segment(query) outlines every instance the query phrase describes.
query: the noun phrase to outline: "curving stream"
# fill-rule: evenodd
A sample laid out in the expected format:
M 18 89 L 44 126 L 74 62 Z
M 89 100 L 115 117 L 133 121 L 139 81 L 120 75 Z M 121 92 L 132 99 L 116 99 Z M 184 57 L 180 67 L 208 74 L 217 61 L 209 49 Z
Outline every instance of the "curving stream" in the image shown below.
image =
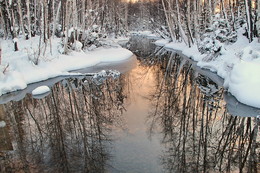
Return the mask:
M 151 46 L 136 49 L 131 44 L 130 49 L 135 49 L 135 53 L 139 56 L 137 65 L 132 64 L 128 71 L 126 64 L 120 66 L 127 71 L 117 78 L 110 77 L 106 78 L 94 79 L 87 77 L 71 77 L 52 82 L 51 94 L 36 100 L 27 91 L 15 98 L 13 94 L 0 98 L 3 104 L 0 105 L 0 172 L 107 172 L 111 173 L 124 172 L 130 173 L 191 172 L 259 172 L 260 146 L 259 126 L 260 120 L 256 118 L 260 114 L 260 110 L 239 103 L 230 95 L 224 91 L 221 85 L 221 79 L 209 72 L 197 68 L 195 63 L 172 52 L 153 47 L 147 51 Z M 158 53 L 146 58 L 155 50 Z M 146 45 L 147 40 L 142 39 Z

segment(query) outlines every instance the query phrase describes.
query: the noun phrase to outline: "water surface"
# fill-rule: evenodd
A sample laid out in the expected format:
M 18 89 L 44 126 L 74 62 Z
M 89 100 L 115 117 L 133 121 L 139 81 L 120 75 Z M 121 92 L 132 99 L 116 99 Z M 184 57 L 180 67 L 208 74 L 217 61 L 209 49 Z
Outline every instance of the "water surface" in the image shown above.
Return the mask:
M 0 106 L 0 121 L 5 122 L 6 126 L 0 128 L 0 172 L 126 172 L 130 173 L 159 172 L 254 172 L 260 171 L 259 158 L 260 153 L 259 126 L 259 121 L 256 117 L 260 114 L 260 110 L 242 104 L 224 91 L 221 85 L 222 80 L 204 70 L 198 70 L 194 63 L 173 53 L 158 49 L 161 53 L 145 59 L 146 53 L 142 54 L 136 67 L 116 78 L 111 77 L 95 79 L 83 76 L 63 79 L 52 86 L 50 94 L 40 99 L 35 99 L 29 94 L 24 94 L 24 98 L 6 102 Z

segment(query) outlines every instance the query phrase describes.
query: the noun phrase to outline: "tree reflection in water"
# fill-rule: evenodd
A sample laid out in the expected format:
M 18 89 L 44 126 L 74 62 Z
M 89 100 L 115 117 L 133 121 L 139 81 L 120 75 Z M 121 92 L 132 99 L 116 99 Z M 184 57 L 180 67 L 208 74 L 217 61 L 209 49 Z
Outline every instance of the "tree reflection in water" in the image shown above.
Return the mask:
M 130 88 L 132 83 L 127 73 L 118 79 L 109 79 L 96 83 L 89 79 L 85 78 L 66 79 L 54 86 L 50 95 L 40 100 L 34 99 L 30 96 L 26 96 L 23 100 L 0 105 L 0 121 L 5 121 L 7 125 L 0 128 L 0 172 L 106 172 L 109 156 L 109 143 L 113 140 L 111 130 L 116 126 L 124 126 L 121 116 L 125 109 L 126 96 L 132 92 Z M 223 100 L 223 89 L 217 85 L 213 81 L 193 70 L 193 66 L 184 59 L 173 53 L 170 56 L 166 54 L 155 59 L 149 58 L 144 59 L 141 70 L 143 73 L 147 68 L 152 74 L 152 81 L 156 80 L 156 87 L 144 93 L 146 99 L 149 92 L 153 93 L 150 98 L 152 104 L 148 119 L 150 134 L 160 129 L 164 151 L 161 157 L 161 162 L 167 172 L 231 172 L 235 171 L 244 172 L 259 172 L 260 146 L 258 131 L 259 125 L 255 117 L 240 117 L 231 115 L 225 107 L 230 107 L 230 111 L 235 109 L 233 104 L 226 104 Z M 158 54 L 167 53 L 162 49 L 156 49 Z M 135 137 L 134 142 L 139 139 Z M 136 117 L 131 114 L 131 118 Z M 230 100 L 227 96 L 226 100 Z
M 0 151 L 0 172 L 100 172 L 104 172 L 109 155 L 107 146 L 111 139 L 109 133 L 111 129 L 115 124 L 120 125 L 121 115 L 124 109 L 124 102 L 125 96 L 123 93 L 123 82 L 119 79 L 107 79 L 101 84 L 96 84 L 88 79 L 85 78 L 81 79 L 67 79 L 55 85 L 52 89 L 52 94 L 43 99 L 39 100 L 34 99 L 29 95 L 21 101 L 13 102 L 2 105 L 5 113 L 5 118 L 9 128 L 14 149 L 13 151 Z
M 151 97 L 153 108 L 149 115 L 148 121 L 150 125 L 150 133 L 152 134 L 159 128 L 163 136 L 162 142 L 165 147 L 164 153 L 161 158 L 162 163 L 167 172 L 231 172 L 235 171 L 244 172 L 258 172 L 260 168 L 259 162 L 260 158 L 259 140 L 258 129 L 259 125 L 256 121 L 256 117 L 239 117 L 230 115 L 226 110 L 224 101 L 222 101 L 223 89 L 219 87 L 212 81 L 208 78 L 201 75 L 193 71 L 192 66 L 184 59 L 172 53 L 171 59 L 162 57 L 160 62 L 156 62 L 160 67 L 157 72 L 157 87 L 156 91 Z

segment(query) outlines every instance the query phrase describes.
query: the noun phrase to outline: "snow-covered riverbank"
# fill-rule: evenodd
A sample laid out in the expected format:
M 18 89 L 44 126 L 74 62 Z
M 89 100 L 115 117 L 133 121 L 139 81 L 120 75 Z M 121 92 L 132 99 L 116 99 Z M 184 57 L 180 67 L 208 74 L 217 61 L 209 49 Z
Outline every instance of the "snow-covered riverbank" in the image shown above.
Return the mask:
M 170 42 L 167 40 L 159 40 L 155 42 L 156 45 L 182 52 L 186 56 L 198 62 L 198 66 L 202 68 L 208 69 L 216 73 L 225 80 L 224 87 L 241 102 L 248 105 L 255 107 L 260 108 L 260 42 L 259 44 L 256 38 L 253 42 L 249 43 L 247 38 L 241 34 L 245 31 L 239 29 L 238 33 L 238 37 L 237 41 L 233 44 L 225 45 L 224 49 L 221 49 L 220 54 L 217 58 L 209 59 L 206 54 L 201 54 L 198 50 L 197 46 L 189 47 L 183 43 Z
M 50 41 L 52 42 L 48 42 L 46 47 L 44 44 L 39 45 L 39 37 L 35 37 L 28 40 L 20 39 L 14 41 L 18 41 L 18 51 L 14 51 L 14 44 L 12 40 L 1 40 L 2 54 L 2 60 L 0 68 L 0 95 L 10 92 L 24 89 L 29 84 L 45 80 L 51 78 L 63 75 L 68 75 L 71 71 L 83 68 L 94 66 L 100 63 L 108 62 L 111 63 L 120 61 L 125 60 L 133 56 L 132 52 L 119 46 L 115 44 L 106 48 L 105 47 L 97 48 L 93 50 L 89 50 L 83 51 L 79 49 L 76 51 L 72 51 L 67 55 L 62 54 L 62 49 L 61 40 L 57 38 Z M 75 50 L 77 50 L 77 45 L 75 45 Z

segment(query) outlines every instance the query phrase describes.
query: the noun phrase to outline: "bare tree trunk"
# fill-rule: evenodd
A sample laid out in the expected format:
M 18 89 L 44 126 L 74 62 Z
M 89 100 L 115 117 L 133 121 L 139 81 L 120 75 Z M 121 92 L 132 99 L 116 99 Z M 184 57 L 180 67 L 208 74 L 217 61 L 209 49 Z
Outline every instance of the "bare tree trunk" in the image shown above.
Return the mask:
M 26 4 L 27 8 L 27 12 L 28 26 L 28 37 L 31 38 L 31 21 L 30 8 L 30 0 L 27 0 Z
M 162 0 L 162 3 L 166 19 L 167 24 L 169 28 L 170 35 L 172 40 L 176 39 L 176 37 L 174 37 L 173 30 L 172 26 L 173 27 L 170 17 L 170 14 L 167 13 L 168 9 L 166 9 L 166 6 L 164 1 L 166 0 Z M 168 0 L 168 5 L 170 5 L 169 1 Z
M 188 41 L 189 47 L 191 47 L 191 44 L 194 44 L 193 36 L 192 35 L 190 21 L 191 21 L 190 16 L 191 18 L 191 14 L 190 7 L 191 9 L 191 4 L 190 0 L 187 0 L 187 4 L 185 5 L 187 5 L 186 10 L 187 10 L 185 14 L 186 16 L 186 22 L 188 33 L 188 38 L 189 36 Z
M 77 27 L 78 23 L 78 16 L 77 18 L 78 15 L 76 3 L 74 0 L 72 3 L 72 13 L 73 27 L 73 31 L 74 31 L 73 33 L 74 39 L 78 40 L 77 39 L 77 29 L 78 25 Z
M 173 13 L 172 12 L 172 16 L 175 20 L 178 26 L 181 37 L 185 44 L 188 45 L 188 39 L 183 28 L 181 24 L 181 18 L 180 20 L 181 15 L 180 13 L 179 4 L 178 0 L 176 0 L 176 6 L 177 12 L 177 16 Z
M 18 0 L 18 4 L 17 2 L 18 6 L 18 10 L 19 16 L 20 27 L 24 36 L 26 36 L 24 28 L 23 16 L 21 6 L 21 0 Z
M 53 30 L 52 37 L 54 38 L 56 30 L 56 26 L 59 18 L 61 5 L 61 0 L 58 5 L 58 7 L 56 13 L 56 15 L 52 18 L 54 19 L 53 24 Z M 54 13 L 55 9 L 54 7 L 53 10 L 53 14 L 55 14 L 55 11 Z
M 199 34 L 199 29 L 197 28 L 199 28 L 198 24 L 199 26 L 198 21 L 198 17 L 199 13 L 197 5 L 197 0 L 194 0 L 193 3 L 193 10 L 192 14 L 193 18 L 193 34 L 195 38 L 195 40 L 197 40 L 198 42 L 199 37 L 198 32 Z
M 69 37 L 69 27 L 71 11 L 69 7 L 70 7 L 71 3 L 70 5 L 70 1 L 67 1 L 65 5 L 66 12 L 65 17 L 64 25 L 66 26 L 66 32 L 64 42 L 64 53 L 67 54 L 69 49 L 68 50 L 68 45 L 69 39 L 68 41 Z
M 260 0 L 257 0 L 257 11 L 256 9 L 257 13 L 256 12 L 257 15 L 256 27 L 258 40 L 259 44 L 260 42 Z
M 227 22 L 228 20 L 226 10 L 224 0 L 221 0 L 221 4 L 222 8 L 221 9 L 223 13 L 224 17 L 226 20 Z M 245 1 L 246 1 L 247 0 L 245 0 Z
M 2 10 L 0 7 L 0 21 L 1 25 L 0 26 L 3 27 L 4 33 L 4 38 L 6 39 L 7 38 L 7 34 L 6 30 L 4 26 L 4 20 L 2 12 Z
M 252 42 L 252 26 L 251 11 L 251 0 L 244 0 L 245 4 L 245 8 L 247 20 L 247 33 L 249 41 L 250 42 Z
M 1 41 L 0 43 L 0 64 L 1 66 L 2 58 L 2 52 Z
M 124 4 L 125 6 L 125 20 L 124 18 L 125 22 L 125 27 L 128 32 L 128 10 L 129 12 L 128 5 L 130 4 L 126 3 Z
M 12 17 L 10 15 L 9 5 L 7 3 L 9 2 L 5 1 L 1 1 L 3 2 L 0 2 L 1 6 L 0 4 L 2 18 L 4 22 L 4 28 L 6 35 L 6 37 L 8 37 L 8 33 L 10 33 L 13 39 L 14 38 L 16 37 L 14 30 L 13 22 L 11 21 Z

